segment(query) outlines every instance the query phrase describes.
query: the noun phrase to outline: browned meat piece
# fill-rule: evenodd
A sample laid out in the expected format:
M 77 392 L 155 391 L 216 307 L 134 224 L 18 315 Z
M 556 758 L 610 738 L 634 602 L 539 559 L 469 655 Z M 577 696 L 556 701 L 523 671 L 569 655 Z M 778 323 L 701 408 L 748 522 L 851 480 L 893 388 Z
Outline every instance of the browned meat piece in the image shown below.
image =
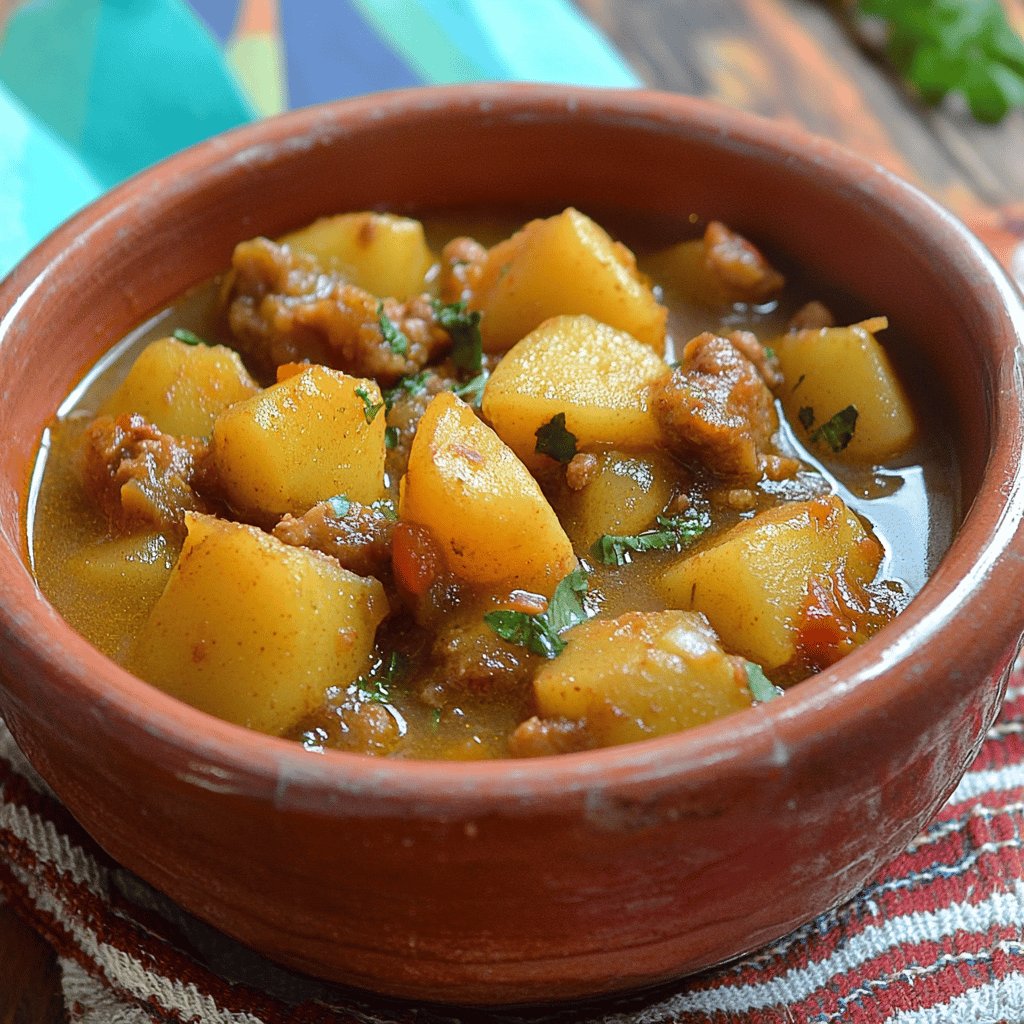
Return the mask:
M 684 350 L 682 364 L 669 376 L 652 384 L 651 395 L 654 410 L 669 447 L 684 460 L 696 460 L 717 476 L 737 484 L 754 484 L 762 477 L 768 456 L 776 454 L 771 440 L 779 425 L 772 396 L 756 366 L 728 339 L 705 332 L 689 342 Z
M 708 269 L 718 280 L 728 301 L 746 303 L 763 303 L 779 292 L 785 284 L 785 278 L 771 266 L 763 255 L 753 244 L 718 221 L 712 221 L 707 226 L 704 237 L 705 261 Z
M 101 416 L 85 430 L 82 455 L 82 479 L 86 493 L 119 529 L 129 529 L 134 525 L 147 525 L 162 531 L 181 532 L 185 510 L 208 511 L 207 505 L 196 489 L 199 463 L 204 466 L 202 478 L 207 484 L 211 483 L 205 443 L 197 439 L 179 439 L 163 433 L 137 413 L 117 417 Z
M 386 470 L 391 480 L 399 480 L 405 474 L 410 450 L 418 423 L 431 399 L 438 393 L 448 390 L 456 383 L 455 377 L 440 376 L 440 367 L 438 372 L 428 373 L 411 388 L 400 386 L 388 393 L 387 425 L 393 429 L 386 454 Z
M 320 709 L 297 728 L 293 735 L 309 749 L 321 751 L 327 747 L 376 756 L 385 756 L 393 752 L 401 738 L 401 732 L 395 719 L 383 704 L 378 701 L 347 695 L 342 703 Z
M 437 634 L 431 654 L 436 669 L 431 673 L 434 682 L 425 688 L 422 697 L 428 703 L 441 706 L 453 691 L 460 696 L 468 692 L 480 696 L 506 695 L 523 687 L 528 683 L 537 659 L 524 648 L 515 646 L 503 640 L 482 621 L 476 619 L 455 623 Z
M 547 756 L 583 750 L 592 748 L 596 744 L 588 737 L 583 723 L 564 719 L 546 720 L 535 716 L 521 723 L 509 738 L 509 755 L 513 757 L 526 757 Z
M 478 288 L 488 250 L 472 238 L 462 236 L 454 239 L 442 248 L 440 265 L 439 290 L 442 300 L 447 303 L 469 300 Z
M 373 377 L 385 385 L 418 370 L 450 345 L 449 335 L 436 322 L 428 296 L 419 296 L 404 302 L 389 297 L 381 300 L 332 272 L 324 272 L 312 257 L 260 237 L 237 245 L 232 260 L 234 275 L 230 294 L 229 323 L 241 350 L 268 372 L 282 363 L 308 361 L 326 365 L 358 376 Z M 377 308 L 408 341 L 404 351 L 384 337 Z
M 596 475 L 598 468 L 598 459 L 594 454 L 578 453 L 570 461 L 566 467 L 566 483 L 571 490 L 578 491 L 583 489 Z
M 742 354 L 754 364 L 767 386 L 774 391 L 783 384 L 783 376 L 776 357 L 770 354 L 753 333 L 749 331 L 738 330 L 729 334 L 727 338 Z
M 271 531 L 276 538 L 292 546 L 302 546 L 320 551 L 338 560 L 343 567 L 361 576 L 381 576 L 390 565 L 392 536 L 396 523 L 374 508 L 350 500 L 342 515 L 338 515 L 339 505 L 336 501 L 325 501 L 317 504 L 300 517 L 286 515 Z
M 831 311 L 822 303 L 818 301 L 810 301 L 803 306 L 791 317 L 786 329 L 791 333 L 806 330 L 818 330 L 835 326 L 835 318 Z

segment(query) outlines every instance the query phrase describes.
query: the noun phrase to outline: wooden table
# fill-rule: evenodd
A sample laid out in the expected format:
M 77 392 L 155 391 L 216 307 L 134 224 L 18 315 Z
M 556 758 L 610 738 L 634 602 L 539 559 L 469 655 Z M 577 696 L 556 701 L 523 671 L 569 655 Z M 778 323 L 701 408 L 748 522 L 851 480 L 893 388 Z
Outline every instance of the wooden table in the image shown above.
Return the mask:
M 997 128 L 979 125 L 952 104 L 941 110 L 928 109 L 909 95 L 883 64 L 861 47 L 833 6 L 802 0 L 576 0 L 580 8 L 604 31 L 649 86 L 715 99 L 735 107 L 798 125 L 834 139 L 921 185 L 965 220 L 1008 266 L 1013 249 L 1024 236 L 1024 113 L 1018 111 Z M 0 907 L 0 1024 L 47 1024 L 64 1019 L 58 972 L 51 951 L 6 908 Z M 1024 32 L 1024 0 L 1004 0 L 1018 31 Z M 1018 277 L 1024 284 L 1024 258 Z

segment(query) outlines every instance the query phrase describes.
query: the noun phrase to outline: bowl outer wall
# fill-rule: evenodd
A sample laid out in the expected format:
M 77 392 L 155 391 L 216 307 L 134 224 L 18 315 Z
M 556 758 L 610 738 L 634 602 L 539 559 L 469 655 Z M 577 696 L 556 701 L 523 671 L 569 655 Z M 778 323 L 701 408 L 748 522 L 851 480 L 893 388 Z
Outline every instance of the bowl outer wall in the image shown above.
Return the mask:
M 507 1002 L 613 990 L 698 969 L 761 945 L 850 895 L 939 808 L 984 738 L 1020 637 L 1015 574 L 1021 555 L 1021 304 L 990 256 L 955 220 L 908 185 L 822 140 L 692 100 L 652 94 L 502 86 L 417 91 L 315 108 L 245 128 L 174 157 L 100 200 L 50 237 L 0 287 L 0 612 L 1 710 L 24 751 L 84 826 L 113 856 L 199 915 L 276 959 L 326 977 L 417 998 Z M 291 229 L 324 213 L 373 205 L 418 210 L 453 203 L 604 209 L 720 218 L 891 315 L 945 383 L 962 436 L 962 469 L 972 508 L 947 558 L 909 609 L 869 645 L 776 702 L 684 734 L 627 747 L 525 763 L 386 763 L 336 752 L 314 758 L 291 744 L 216 721 L 137 681 L 75 635 L 35 589 L 23 563 L 22 504 L 39 431 L 72 385 L 105 348 L 154 309 L 227 264 L 234 240 Z

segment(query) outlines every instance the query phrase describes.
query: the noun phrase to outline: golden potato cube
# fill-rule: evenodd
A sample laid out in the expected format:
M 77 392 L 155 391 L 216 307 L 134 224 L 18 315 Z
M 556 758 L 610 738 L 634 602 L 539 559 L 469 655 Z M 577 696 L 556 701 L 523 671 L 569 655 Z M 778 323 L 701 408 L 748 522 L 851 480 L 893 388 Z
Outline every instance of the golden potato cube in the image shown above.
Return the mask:
M 324 269 L 336 271 L 358 286 L 378 296 L 411 297 L 424 292 L 426 275 L 435 261 L 425 240 L 423 226 L 419 221 L 390 214 L 365 211 L 323 218 L 280 239 L 281 243 L 314 256 Z
M 301 514 L 318 502 L 341 493 L 366 505 L 384 497 L 385 418 L 379 386 L 372 380 L 356 378 L 315 364 L 227 409 L 216 421 L 213 432 L 213 457 L 226 497 L 234 508 L 256 518 L 278 517 L 286 513 Z
M 603 535 L 637 534 L 654 526 L 657 516 L 663 512 L 673 496 L 678 469 L 670 456 L 657 452 L 632 454 L 620 451 L 611 451 L 597 455 L 598 465 L 595 475 L 580 491 L 570 491 L 560 506 L 561 518 L 570 537 L 579 548 L 588 549 Z
M 778 357 L 786 381 L 779 393 L 789 420 L 798 436 L 813 449 L 829 456 L 853 461 L 876 462 L 904 451 L 916 434 L 916 420 L 911 406 L 886 353 L 871 331 L 860 325 L 801 331 L 779 337 L 770 342 Z M 836 452 L 823 434 L 812 440 L 814 433 L 834 415 L 851 406 L 858 410 L 853 433 L 845 449 Z
M 721 280 L 707 267 L 705 243 L 702 238 L 678 243 L 645 257 L 642 262 L 642 269 L 652 280 L 663 288 L 667 300 L 675 299 L 681 304 L 695 304 L 706 309 L 716 309 L 729 306 L 731 301 Z
M 850 583 L 864 585 L 873 580 L 881 562 L 882 548 L 840 498 L 835 495 L 777 506 L 738 524 L 692 554 L 684 555 L 660 577 L 659 588 L 666 602 L 673 607 L 704 612 L 727 649 L 759 663 L 769 670 L 789 663 L 797 653 L 799 621 L 812 577 L 833 576 L 841 571 Z
M 389 610 L 380 582 L 353 574 L 327 556 L 309 549 L 289 546 L 253 527 L 200 514 L 187 514 L 187 538 L 167 584 L 139 636 L 129 665 L 139 676 L 173 696 L 222 719 L 268 733 L 281 733 L 319 705 L 328 686 L 349 683 L 368 668 L 377 626 Z
M 165 432 L 177 436 L 207 437 L 211 433 L 214 420 L 224 409 L 256 393 L 259 387 L 249 375 L 236 352 L 224 346 L 191 345 L 168 337 L 150 343 L 138 356 L 125 379 L 100 409 L 100 413 L 115 416 L 136 412 Z
M 586 314 L 629 334 L 661 355 L 664 347 L 667 310 L 657 301 L 645 278 L 637 271 L 633 252 L 614 240 L 593 220 L 571 207 L 555 217 L 530 222 L 510 239 L 492 248 L 485 263 L 479 288 L 470 305 L 482 311 L 481 331 L 485 351 L 505 351 L 548 318 L 563 314 Z
M 463 581 L 483 585 L 506 584 L 550 596 L 560 580 L 577 566 L 573 549 L 556 516 L 532 476 L 500 438 L 474 414 L 471 408 L 447 391 L 434 396 L 421 419 L 410 452 L 407 474 L 401 482 L 399 518 L 428 527 L 441 545 L 450 570 Z
M 685 611 L 631 612 L 612 620 L 592 619 L 566 633 L 567 647 L 557 658 L 541 666 L 534 678 L 534 690 L 539 714 L 544 717 L 585 721 L 588 732 L 600 746 L 619 744 L 686 729 L 751 706 L 752 701 L 742 660 L 726 655 L 703 615 Z
M 547 457 L 536 454 L 536 430 L 559 413 L 564 413 L 566 429 L 577 437 L 577 447 L 610 446 L 621 448 L 654 447 L 660 440 L 660 431 L 647 397 L 649 385 L 669 372 L 667 364 L 628 334 L 583 315 L 555 317 L 544 322 L 512 348 L 493 371 L 485 389 L 481 410 L 504 442 L 527 464 L 538 465 Z

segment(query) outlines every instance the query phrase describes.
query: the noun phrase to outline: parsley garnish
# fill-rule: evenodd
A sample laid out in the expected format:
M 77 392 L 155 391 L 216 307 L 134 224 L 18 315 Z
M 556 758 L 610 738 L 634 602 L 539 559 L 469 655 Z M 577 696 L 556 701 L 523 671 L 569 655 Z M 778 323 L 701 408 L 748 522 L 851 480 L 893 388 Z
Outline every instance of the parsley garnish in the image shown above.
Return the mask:
M 431 301 L 435 318 L 440 326 L 449 334 L 453 343 L 452 360 L 459 369 L 478 374 L 482 367 L 482 341 L 479 325 L 482 314 L 478 311 L 467 312 L 465 301 L 461 301 L 445 305 L 437 299 Z
M 427 381 L 431 375 L 430 371 L 424 370 L 416 374 L 402 377 L 395 386 L 383 392 L 386 411 L 390 411 L 397 400 L 404 394 L 415 396 L 423 394 L 426 390 Z
M 858 412 L 855 406 L 850 405 L 835 414 L 809 436 L 812 443 L 824 438 L 834 453 L 842 452 L 848 445 L 853 437 L 856 423 L 858 418 Z
M 546 455 L 563 464 L 570 462 L 577 452 L 577 437 L 566 429 L 565 422 L 565 412 L 554 415 L 550 420 L 535 431 L 536 440 L 535 453 Z
M 809 430 L 815 421 L 815 415 L 812 407 L 808 406 L 802 406 L 798 412 L 798 419 L 805 430 Z
M 775 685 L 767 678 L 760 665 L 753 662 L 746 661 L 745 666 L 748 688 L 753 699 L 760 703 L 768 702 L 783 694 L 783 690 Z
M 389 520 L 396 521 L 398 517 L 394 502 L 390 499 L 385 498 L 373 501 L 369 507 Z
M 776 358 L 776 354 L 775 349 L 769 346 L 764 346 L 764 352 L 766 359 L 770 360 L 774 360 Z
M 355 389 L 355 393 L 362 399 L 364 407 L 364 416 L 367 424 L 371 424 L 384 406 L 385 402 L 374 403 L 366 388 L 360 386 Z
M 558 635 L 588 619 L 581 597 L 587 592 L 588 582 L 585 570 L 579 567 L 561 580 L 556 588 L 546 611 L 533 615 L 517 611 L 503 610 L 487 613 L 483 620 L 497 635 L 510 642 L 527 648 L 533 652 L 549 659 L 556 657 L 567 645 Z
M 355 680 L 355 685 L 361 696 L 368 701 L 378 703 L 388 703 L 391 698 L 391 689 L 397 680 L 404 672 L 406 667 L 404 658 L 397 652 L 392 652 L 384 662 L 378 664 L 369 676 L 360 676 Z
M 442 717 L 442 710 L 440 707 L 436 707 L 432 710 L 431 717 L 431 726 L 435 731 L 440 725 Z
M 487 371 L 482 371 L 467 382 L 453 386 L 451 390 L 457 396 L 476 408 L 480 407 L 484 391 L 489 375 Z
M 634 535 L 602 535 L 595 544 L 595 553 L 604 564 L 622 566 L 630 561 L 629 552 L 641 552 L 653 550 L 662 550 L 674 547 L 681 548 L 691 543 L 711 527 L 710 519 L 707 512 L 691 512 L 669 517 L 659 515 L 656 519 L 659 528 Z
M 895 66 L 913 84 L 927 102 L 937 103 L 949 92 L 962 92 L 975 118 L 992 123 L 1001 120 L 1011 108 L 1024 105 L 1024 43 L 1010 26 L 999 0 L 860 0 L 861 13 L 879 16 L 888 23 L 888 55 Z
M 176 328 L 172 333 L 172 337 L 177 340 L 191 346 L 208 345 L 207 341 L 190 330 L 182 328 Z
M 345 517 L 351 506 L 350 500 L 344 495 L 337 495 L 326 500 L 326 504 L 330 507 L 332 515 L 339 519 Z
M 384 438 L 386 448 L 392 450 L 397 447 L 400 439 L 400 432 L 397 426 L 386 426 Z
M 377 315 L 378 325 L 383 339 L 395 354 L 402 355 L 407 353 L 409 346 L 408 338 L 390 319 L 384 312 L 382 300 L 377 307 Z

